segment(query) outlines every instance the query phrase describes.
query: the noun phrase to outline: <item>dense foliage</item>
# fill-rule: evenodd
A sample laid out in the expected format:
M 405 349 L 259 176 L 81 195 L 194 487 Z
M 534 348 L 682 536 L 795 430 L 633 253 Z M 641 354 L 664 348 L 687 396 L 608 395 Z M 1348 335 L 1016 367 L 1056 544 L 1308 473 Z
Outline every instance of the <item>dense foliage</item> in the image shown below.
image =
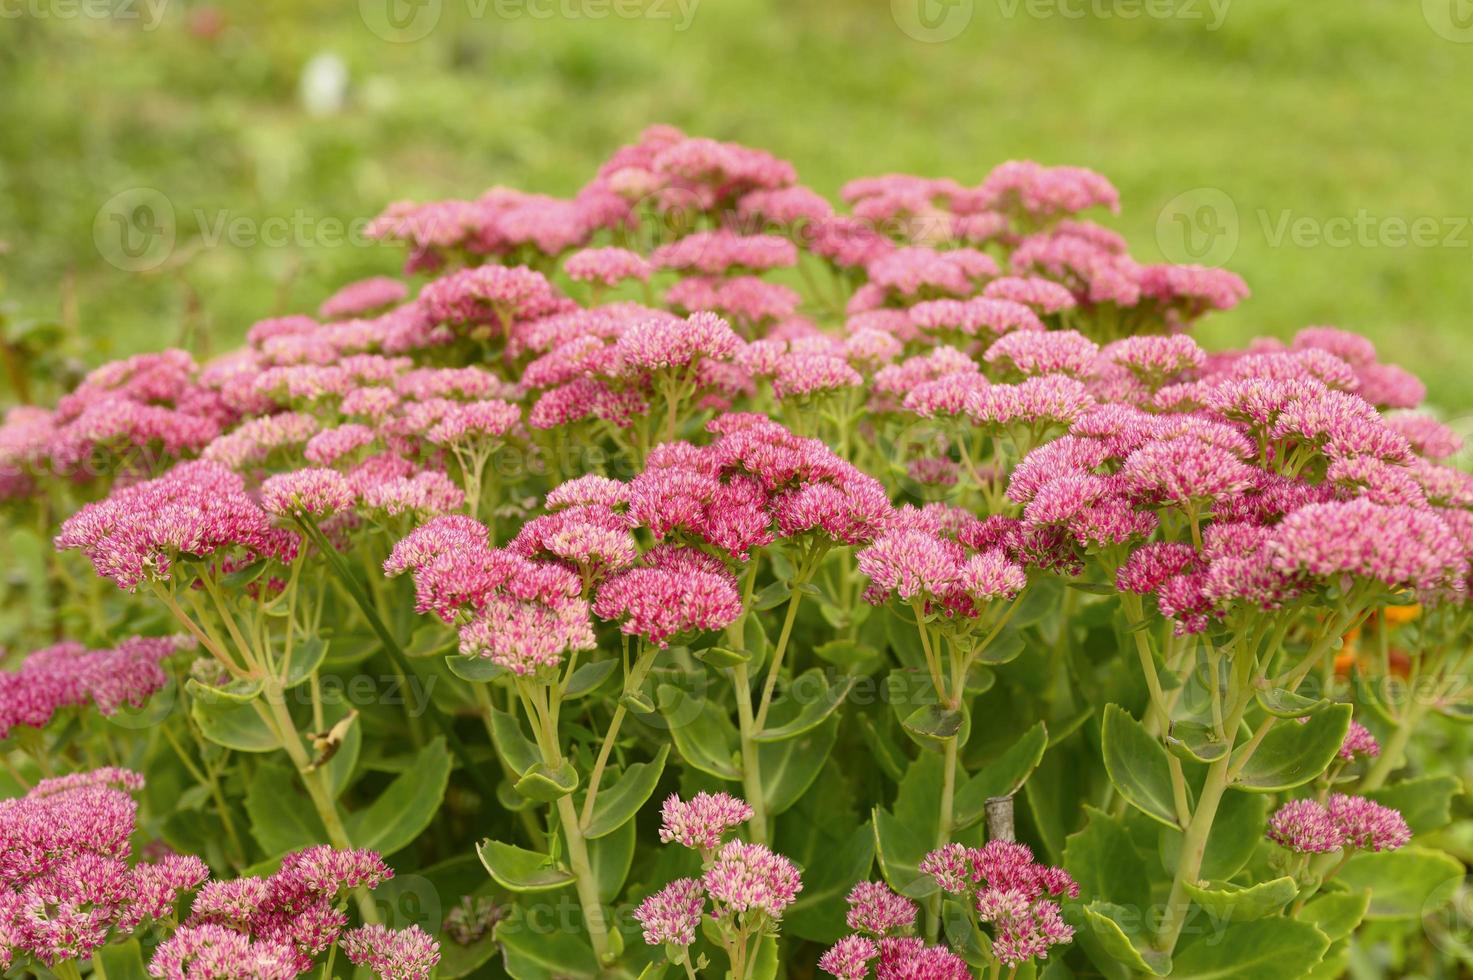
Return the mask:
M 372 232 L 408 247 L 405 276 L 353 282 L 307 314 L 255 323 L 243 348 L 202 364 L 178 349 L 103 365 L 49 409 L 21 405 L 0 426 L 0 480 L 14 520 L 55 534 L 34 575 L 34 642 L 0 677 L 0 748 L 13 798 L 0 804 L 0 957 L 11 970 L 170 977 L 285 976 L 356 968 L 386 977 L 807 977 L 1336 977 L 1368 928 L 1401 948 L 1460 890 L 1463 862 L 1438 846 L 1462 783 L 1419 764 L 1418 750 L 1465 717 L 1473 479 L 1446 464 L 1459 440 L 1419 406 L 1426 391 L 1359 336 L 1327 326 L 1212 354 L 1190 336 L 1194 322 L 1247 296 L 1245 283 L 1222 269 L 1137 263 L 1118 234 L 1079 215 L 1119 207 L 1111 183 L 1086 169 L 1005 162 L 977 186 L 897 174 L 851 181 L 841 213 L 769 153 L 656 127 L 614 155 L 571 200 L 494 188 L 475 200 L 392 204 Z

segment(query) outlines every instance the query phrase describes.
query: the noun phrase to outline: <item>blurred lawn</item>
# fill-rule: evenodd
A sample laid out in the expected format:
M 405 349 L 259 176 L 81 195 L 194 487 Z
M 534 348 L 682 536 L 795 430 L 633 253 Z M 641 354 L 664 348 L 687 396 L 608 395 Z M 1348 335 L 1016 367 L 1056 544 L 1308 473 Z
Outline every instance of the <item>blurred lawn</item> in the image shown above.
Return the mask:
M 1203 330 L 1212 344 L 1331 322 L 1370 334 L 1388 356 L 1422 373 L 1445 408 L 1472 406 L 1468 315 L 1473 306 L 1473 194 L 1466 139 L 1473 126 L 1473 45 L 1438 36 L 1418 0 L 1234 0 L 1216 32 L 1207 0 L 1177 0 L 1182 17 L 1119 16 L 1161 0 L 925 0 L 972 19 L 953 41 L 923 44 L 900 30 L 888 0 L 698 0 L 688 31 L 676 31 L 677 0 L 658 0 L 669 19 L 534 17 L 500 0 L 443 0 L 439 25 L 416 43 L 388 43 L 367 29 L 359 11 L 382 12 L 384 0 L 254 0 L 208 6 L 165 0 L 160 22 L 148 25 L 145 0 L 116 0 L 141 19 L 107 21 L 53 16 L 0 19 L 0 255 L 7 297 L 31 315 L 72 317 L 85 337 L 89 362 L 178 341 L 186 323 L 222 350 L 262 315 L 312 308 L 336 283 L 397 268 L 401 256 L 390 247 L 333 245 L 334 228 L 370 217 L 391 199 L 474 195 L 495 182 L 562 194 L 575 189 L 607 153 L 652 121 L 760 145 L 794 161 L 804 181 L 831 195 L 849 177 L 898 170 L 975 180 L 1011 156 L 1103 170 L 1121 189 L 1125 212 L 1110 222 L 1128 234 L 1139 259 L 1181 258 L 1156 228 L 1164 207 L 1182 194 L 1216 187 L 1237 212 L 1241 234 L 1229 265 L 1248 279 L 1255 298 Z M 140 186 L 160 190 L 174 210 L 179 241 L 171 260 L 147 275 L 109 265 L 93 241 L 94 218 L 115 193 Z M 306 113 L 299 92 L 305 64 L 324 52 L 342 58 L 350 80 L 345 108 L 324 117 Z M 285 244 L 250 244 L 251 231 L 272 217 L 293 227 Z M 1435 241 L 1407 244 L 1394 221 L 1432 220 Z M 610 0 L 541 0 L 556 9 L 607 10 Z M 210 241 L 222 217 L 237 222 L 235 241 Z M 1284 221 L 1304 220 L 1299 236 L 1278 237 Z M 7 9 L 51 9 L 47 0 L 26 0 Z M 1317 240 L 1347 230 L 1350 243 Z

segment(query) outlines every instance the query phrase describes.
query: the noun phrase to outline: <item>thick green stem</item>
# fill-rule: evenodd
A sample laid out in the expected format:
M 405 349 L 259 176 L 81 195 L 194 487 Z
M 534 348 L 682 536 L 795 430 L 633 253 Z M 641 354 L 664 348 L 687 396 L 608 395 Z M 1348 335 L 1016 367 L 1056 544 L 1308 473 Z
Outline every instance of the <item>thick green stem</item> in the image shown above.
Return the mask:
M 342 850 L 353 849 L 323 769 L 314 767 L 287 708 L 279 683 L 272 679 L 267 681 L 261 698 L 252 702 L 263 718 L 276 732 L 279 742 L 296 768 L 333 847 Z M 380 922 L 377 909 L 365 889 L 357 889 L 354 894 L 364 923 L 374 924 Z
M 807 580 L 807 576 L 800 576 L 799 580 L 795 581 L 785 618 L 767 675 L 759 705 L 755 718 L 755 731 L 762 730 L 780 674 L 784 658 L 803 595 L 801 587 Z
M 1367 772 L 1357 791 L 1363 793 L 1380 789 L 1401 763 L 1413 732 L 1427 712 L 1429 705 L 1418 703 L 1410 706 L 1406 714 L 1392 731 L 1375 762 Z
M 746 663 L 742 663 L 733 668 L 733 678 L 738 714 L 744 793 L 754 815 L 749 825 L 755 843 L 768 843 L 769 831 L 765 797 L 760 768 L 759 747 L 753 737 L 758 731 L 753 714 L 750 678 Z

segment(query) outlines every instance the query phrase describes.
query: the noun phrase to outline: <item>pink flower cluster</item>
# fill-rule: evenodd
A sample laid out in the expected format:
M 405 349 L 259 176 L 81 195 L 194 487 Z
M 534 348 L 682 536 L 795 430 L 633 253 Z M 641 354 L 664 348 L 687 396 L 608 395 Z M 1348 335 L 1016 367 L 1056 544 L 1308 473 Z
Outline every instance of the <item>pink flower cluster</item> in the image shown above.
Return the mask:
M 46 727 L 57 712 L 69 707 L 93 706 L 106 717 L 126 706 L 138 708 L 168 683 L 168 675 L 162 663 L 182 645 L 177 638 L 131 637 L 110 650 L 88 650 L 75 642 L 66 642 L 30 653 L 16 671 L 0 671 L 0 740 L 7 738 L 15 726 Z
M 49 967 L 68 961 L 84 961 L 112 939 L 127 936 L 145 923 L 173 916 L 178 895 L 201 884 L 209 874 L 203 862 L 192 856 L 168 855 L 153 863 L 130 864 L 130 838 L 136 830 L 137 805 L 128 792 L 142 789 L 142 777 L 125 770 L 100 770 L 41 782 L 21 798 L 0 800 L 0 967 L 9 968 L 25 956 Z
M 1400 812 L 1365 797 L 1333 794 L 1325 805 L 1313 799 L 1294 800 L 1283 805 L 1270 818 L 1267 836 L 1269 840 L 1298 853 L 1320 854 L 1343 850 L 1381 851 L 1399 849 L 1411 840 L 1411 832 Z
M 843 938 L 822 956 L 818 965 L 821 970 L 841 980 L 865 980 L 870 974 L 870 964 L 874 963 L 876 980 L 972 980 L 972 968 L 960 957 L 942 946 L 926 946 L 921 939 L 914 937 L 891 937 L 875 940 L 859 934 Z
M 687 802 L 672 795 L 663 803 L 660 839 L 700 851 L 706 867 L 701 879 L 679 878 L 646 899 L 633 914 L 644 930 L 644 938 L 649 945 L 690 946 L 701 920 L 706 898 L 711 899 L 713 916 L 718 920 L 767 927 L 775 925 L 803 887 L 798 870 L 792 862 L 763 845 L 731 840 L 721 843 L 728 831 L 750 819 L 753 811 L 747 802 L 724 793 L 700 793 Z
M 55 543 L 59 549 L 78 549 L 92 562 L 99 575 L 113 580 L 120 588 L 131 589 L 144 582 L 170 580 L 178 565 L 211 558 L 216 564 L 241 555 L 290 561 L 295 557 L 298 543 L 294 534 L 272 527 L 268 515 L 246 491 L 243 479 L 216 462 L 182 463 L 162 477 L 119 489 L 104 500 L 87 505 L 63 523 Z
M 532 676 L 557 667 L 567 651 L 590 649 L 595 645 L 588 607 L 578 576 L 559 564 L 528 559 L 514 550 L 490 548 L 487 527 L 463 515 L 431 519 L 398 542 L 383 567 L 390 577 L 410 572 L 415 583 L 417 612 L 433 612 L 447 623 L 459 625 L 461 653 L 486 659 L 520 676 Z
M 211 881 L 198 891 L 185 924 L 157 948 L 149 964 L 150 974 L 163 980 L 243 975 L 294 977 L 311 969 L 316 958 L 340 939 L 352 961 L 393 970 L 396 977 L 423 979 L 438 958 L 437 947 L 415 928 L 405 933 L 390 933 L 380 927 L 344 932 L 348 919 L 338 907 L 340 896 L 355 889 L 372 889 L 394 875 L 374 851 L 346 851 L 318 846 L 288 854 L 272 876 Z
M 662 805 L 662 823 L 659 835 L 662 842 L 675 842 L 685 847 L 706 852 L 714 851 L 721 843 L 727 833 L 752 818 L 753 810 L 745 801 L 725 793 L 699 792 L 687 802 L 672 794 Z
M 1050 947 L 1071 942 L 1074 930 L 1064 922 L 1058 904 L 1050 899 L 1066 896 L 1077 899 L 1080 888 L 1064 870 L 1037 864 L 1029 848 L 1022 844 L 995 840 L 978 849 L 952 843 L 928 854 L 919 865 L 922 873 L 931 876 L 945 893 L 962 896 L 974 905 L 980 920 L 993 926 L 993 954 L 1003 963 L 1013 967 L 1032 959 L 1046 959 Z

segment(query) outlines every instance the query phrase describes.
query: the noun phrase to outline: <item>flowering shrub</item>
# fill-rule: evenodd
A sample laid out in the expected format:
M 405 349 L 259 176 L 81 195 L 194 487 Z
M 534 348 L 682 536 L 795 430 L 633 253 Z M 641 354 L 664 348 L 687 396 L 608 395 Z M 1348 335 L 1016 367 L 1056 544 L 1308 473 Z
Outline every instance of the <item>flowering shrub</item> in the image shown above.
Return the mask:
M 244 347 L 203 364 L 179 349 L 105 364 L 50 408 L 17 407 L 0 427 L 0 483 L 13 516 L 55 532 L 33 587 L 46 613 L 0 679 L 0 749 L 11 799 L 0 803 L 0 964 L 66 976 L 287 977 L 354 966 L 382 977 L 798 977 L 1335 976 L 1369 922 L 1397 943 L 1450 900 L 1464 871 L 1450 827 L 1460 785 L 1423 746 L 1453 741 L 1466 718 L 1473 479 L 1446 464 L 1460 440 L 1420 406 L 1423 387 L 1358 336 L 1326 326 L 1215 353 L 1192 339 L 1196 321 L 1249 295 L 1231 272 L 1139 263 L 1118 234 L 1082 215 L 1121 207 L 1109 181 L 1085 169 L 1006 162 L 976 185 L 896 174 L 850 182 L 841 212 L 769 153 L 652 127 L 568 200 L 495 188 L 475 200 L 391 204 L 372 231 L 409 249 L 404 274 L 346 285 L 317 310 L 255 323 Z

